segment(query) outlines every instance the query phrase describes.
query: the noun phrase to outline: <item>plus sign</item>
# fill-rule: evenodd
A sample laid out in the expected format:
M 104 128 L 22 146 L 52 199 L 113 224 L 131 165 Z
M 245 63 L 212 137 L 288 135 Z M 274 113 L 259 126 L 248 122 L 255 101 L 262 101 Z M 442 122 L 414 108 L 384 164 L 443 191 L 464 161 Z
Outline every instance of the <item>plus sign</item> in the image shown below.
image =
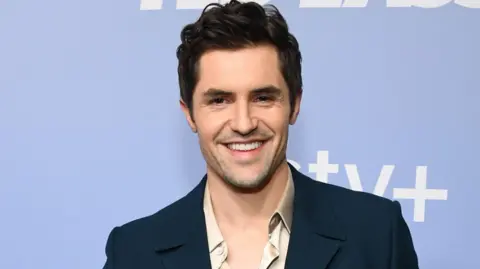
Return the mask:
M 309 172 L 312 173 L 316 173 L 316 180 L 321 182 L 328 183 L 328 174 L 331 173 L 338 173 L 339 168 L 339 164 L 329 164 L 328 155 L 329 157 L 329 152 L 327 151 L 317 151 L 317 162 L 313 164 L 309 164 Z
M 416 181 L 415 188 L 394 188 L 393 193 L 394 199 L 414 199 L 414 222 L 424 222 L 425 216 L 425 208 L 426 200 L 447 200 L 448 190 L 442 189 L 427 189 L 427 166 L 417 166 L 416 171 Z
M 158 10 L 162 9 L 163 5 L 163 0 L 141 0 L 140 6 L 140 10 Z

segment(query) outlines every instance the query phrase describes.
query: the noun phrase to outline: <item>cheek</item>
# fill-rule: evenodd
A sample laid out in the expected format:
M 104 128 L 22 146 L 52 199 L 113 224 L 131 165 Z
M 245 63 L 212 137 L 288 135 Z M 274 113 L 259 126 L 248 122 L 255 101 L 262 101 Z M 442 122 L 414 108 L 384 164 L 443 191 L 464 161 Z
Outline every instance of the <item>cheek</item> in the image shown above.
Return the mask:
M 197 121 L 197 124 L 198 134 L 202 143 L 208 143 L 213 142 L 221 131 L 223 126 L 223 122 L 215 116 L 211 116 L 210 119 L 216 119 L 214 120 L 208 120 L 208 118 L 205 120 Z
M 261 120 L 278 135 L 281 135 L 282 132 L 286 131 L 286 127 L 287 129 L 289 125 L 289 115 L 279 111 L 277 111 L 273 113 L 265 113 L 261 116 Z

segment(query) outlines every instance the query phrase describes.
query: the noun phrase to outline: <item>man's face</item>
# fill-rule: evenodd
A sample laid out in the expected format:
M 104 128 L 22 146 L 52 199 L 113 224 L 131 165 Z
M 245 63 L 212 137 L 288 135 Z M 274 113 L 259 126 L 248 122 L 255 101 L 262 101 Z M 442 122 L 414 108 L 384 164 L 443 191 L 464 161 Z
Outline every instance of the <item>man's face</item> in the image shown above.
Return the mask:
M 286 148 L 288 137 L 288 126 L 296 121 L 300 104 L 300 97 L 298 97 L 293 108 L 290 107 L 288 87 L 281 73 L 277 51 L 271 46 L 258 46 L 236 50 L 216 50 L 205 53 L 199 60 L 198 84 L 194 90 L 192 116 L 183 102 L 182 108 L 192 129 L 197 132 L 202 153 L 206 161 L 209 173 L 213 173 L 230 185 L 243 190 L 255 189 L 264 185 L 286 157 Z

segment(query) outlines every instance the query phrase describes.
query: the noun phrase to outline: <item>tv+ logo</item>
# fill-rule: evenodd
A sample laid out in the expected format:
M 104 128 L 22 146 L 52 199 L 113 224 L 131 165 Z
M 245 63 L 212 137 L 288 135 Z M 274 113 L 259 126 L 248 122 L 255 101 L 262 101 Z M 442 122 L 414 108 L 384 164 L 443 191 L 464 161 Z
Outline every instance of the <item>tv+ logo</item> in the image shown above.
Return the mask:
M 448 190 L 444 189 L 427 189 L 427 166 L 416 166 L 415 186 L 412 188 L 393 188 L 393 199 L 409 199 L 414 200 L 414 216 L 413 220 L 416 222 L 425 222 L 426 200 L 447 200 L 448 196 Z M 329 151 L 317 151 L 317 162 L 308 164 L 308 172 L 315 174 L 314 179 L 321 182 L 328 183 L 328 175 L 339 173 L 339 164 L 333 164 L 329 163 Z M 376 184 L 372 193 L 379 196 L 383 197 L 389 183 L 395 167 L 395 165 L 383 165 L 379 174 Z M 357 191 L 364 191 L 356 164 L 345 164 L 344 166 L 349 184 L 351 189 Z M 301 167 L 299 163 L 293 160 L 287 161 L 300 171 Z

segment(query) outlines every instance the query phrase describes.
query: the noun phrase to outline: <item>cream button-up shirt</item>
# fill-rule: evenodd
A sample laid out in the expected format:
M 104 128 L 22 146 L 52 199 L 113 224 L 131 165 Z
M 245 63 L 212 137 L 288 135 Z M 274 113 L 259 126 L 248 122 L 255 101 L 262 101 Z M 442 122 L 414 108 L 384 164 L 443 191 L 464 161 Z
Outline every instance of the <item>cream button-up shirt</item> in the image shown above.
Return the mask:
M 260 264 L 259 269 L 284 269 L 290 236 L 293 211 L 293 207 L 294 187 L 290 170 L 289 171 L 289 178 L 284 193 L 276 211 L 270 219 L 269 232 L 269 240 L 264 249 L 263 256 Z M 213 209 L 207 184 L 204 197 L 204 208 L 211 264 L 213 269 L 230 269 L 225 259 L 227 259 L 228 251 L 226 243 L 217 224 Z

